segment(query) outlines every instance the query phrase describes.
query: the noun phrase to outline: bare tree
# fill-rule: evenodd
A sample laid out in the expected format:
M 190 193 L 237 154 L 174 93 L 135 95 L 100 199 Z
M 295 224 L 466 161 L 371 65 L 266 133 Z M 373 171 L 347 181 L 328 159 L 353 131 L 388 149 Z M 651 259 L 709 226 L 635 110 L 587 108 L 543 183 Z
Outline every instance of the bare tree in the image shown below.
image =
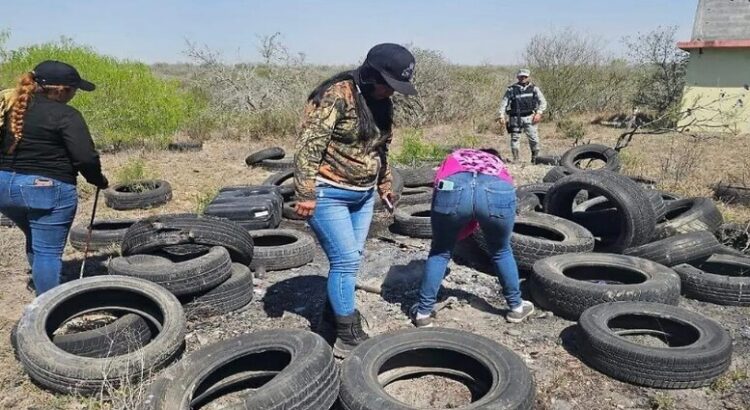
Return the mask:
M 633 98 L 633 104 L 654 111 L 657 116 L 661 116 L 671 110 L 675 114 L 681 102 L 685 83 L 686 70 L 689 54 L 675 46 L 675 39 L 676 27 L 660 27 L 648 33 L 643 33 L 634 38 L 625 38 L 629 57 L 638 66 L 640 74 L 637 79 L 637 91 Z M 666 118 L 674 122 L 676 118 Z
M 630 72 L 624 64 L 603 53 L 604 45 L 600 39 L 579 33 L 571 28 L 543 34 L 536 34 L 527 45 L 524 54 L 524 60 L 532 71 L 532 75 L 543 89 L 550 104 L 549 113 L 552 118 L 562 117 L 569 113 L 590 110 L 602 110 L 621 105 L 627 88 Z

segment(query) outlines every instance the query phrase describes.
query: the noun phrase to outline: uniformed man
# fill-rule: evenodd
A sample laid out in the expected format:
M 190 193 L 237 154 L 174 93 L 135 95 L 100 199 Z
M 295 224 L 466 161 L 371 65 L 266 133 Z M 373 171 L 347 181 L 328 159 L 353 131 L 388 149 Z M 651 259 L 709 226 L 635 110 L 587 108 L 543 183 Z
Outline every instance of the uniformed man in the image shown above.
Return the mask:
M 547 107 L 547 102 L 540 88 L 529 82 L 531 70 L 521 69 L 517 74 L 517 83 L 508 87 L 502 100 L 498 114 L 499 123 L 505 127 L 510 135 L 511 143 L 511 151 L 514 163 L 519 160 L 519 153 L 521 132 L 525 132 L 529 140 L 531 155 L 531 162 L 534 163 L 540 148 L 537 124 L 541 121 L 543 113 Z

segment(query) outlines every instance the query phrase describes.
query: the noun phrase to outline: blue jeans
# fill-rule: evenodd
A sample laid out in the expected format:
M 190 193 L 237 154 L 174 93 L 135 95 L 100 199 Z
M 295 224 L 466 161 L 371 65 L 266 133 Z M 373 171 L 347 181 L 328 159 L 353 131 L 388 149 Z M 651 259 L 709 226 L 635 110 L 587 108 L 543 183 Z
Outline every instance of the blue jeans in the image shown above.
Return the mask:
M 447 266 L 461 230 L 474 218 L 478 221 L 483 232 L 494 265 L 502 286 L 503 294 L 510 309 L 517 307 L 522 303 L 517 265 L 509 245 L 515 218 L 516 203 L 515 188 L 509 183 L 488 175 L 461 172 L 450 176 L 445 179 L 454 183 L 453 190 L 442 190 L 436 188 L 431 208 L 432 243 L 421 284 L 418 312 L 422 314 L 428 314 L 432 312 Z
M 62 267 L 62 255 L 77 208 L 77 197 L 76 186 L 45 177 L 0 171 L 0 212 L 14 222 L 25 233 L 27 258 L 32 271 L 32 276 L 37 296 L 59 284 Z
M 373 215 L 374 201 L 373 190 L 363 191 L 355 191 L 325 185 L 317 187 L 317 201 L 314 213 L 309 222 L 329 260 L 330 265 L 327 284 L 327 295 L 336 316 L 347 316 L 355 312 L 355 291 L 356 277 L 364 250 L 365 243 Z

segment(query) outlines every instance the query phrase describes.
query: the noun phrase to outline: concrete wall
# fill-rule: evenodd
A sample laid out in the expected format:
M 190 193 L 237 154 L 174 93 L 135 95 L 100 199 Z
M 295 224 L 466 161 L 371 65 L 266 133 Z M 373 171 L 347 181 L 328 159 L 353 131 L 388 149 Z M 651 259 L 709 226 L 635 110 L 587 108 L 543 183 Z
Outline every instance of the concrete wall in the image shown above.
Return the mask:
M 699 0 L 698 8 L 696 14 L 693 31 L 692 40 L 737 40 L 750 39 L 750 1 L 746 0 Z
M 746 88 L 750 88 L 750 49 L 703 49 L 702 53 L 697 50 L 692 50 L 688 66 L 685 93 L 683 99 L 683 110 L 689 108 L 693 109 L 693 115 L 682 122 L 683 124 L 696 119 L 705 123 L 706 127 L 697 127 L 710 131 L 750 132 L 750 91 Z M 722 128 L 725 124 L 730 129 Z

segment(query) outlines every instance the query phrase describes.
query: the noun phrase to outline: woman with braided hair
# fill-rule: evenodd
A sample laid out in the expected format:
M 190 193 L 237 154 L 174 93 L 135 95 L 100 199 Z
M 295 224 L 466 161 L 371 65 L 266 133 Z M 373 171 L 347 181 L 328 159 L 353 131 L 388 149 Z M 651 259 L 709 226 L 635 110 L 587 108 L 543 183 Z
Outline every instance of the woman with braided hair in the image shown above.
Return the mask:
M 75 67 L 56 61 L 45 61 L 21 77 L 16 88 L 0 92 L 0 212 L 13 221 L 25 233 L 27 258 L 32 270 L 32 278 L 37 296 L 59 284 L 62 265 L 61 256 L 77 209 L 76 177 L 79 172 L 90 183 L 102 189 L 109 185 L 101 170 L 100 160 L 87 126 L 80 112 L 66 104 L 75 96 L 77 90 L 92 91 L 95 85 L 81 78 Z

